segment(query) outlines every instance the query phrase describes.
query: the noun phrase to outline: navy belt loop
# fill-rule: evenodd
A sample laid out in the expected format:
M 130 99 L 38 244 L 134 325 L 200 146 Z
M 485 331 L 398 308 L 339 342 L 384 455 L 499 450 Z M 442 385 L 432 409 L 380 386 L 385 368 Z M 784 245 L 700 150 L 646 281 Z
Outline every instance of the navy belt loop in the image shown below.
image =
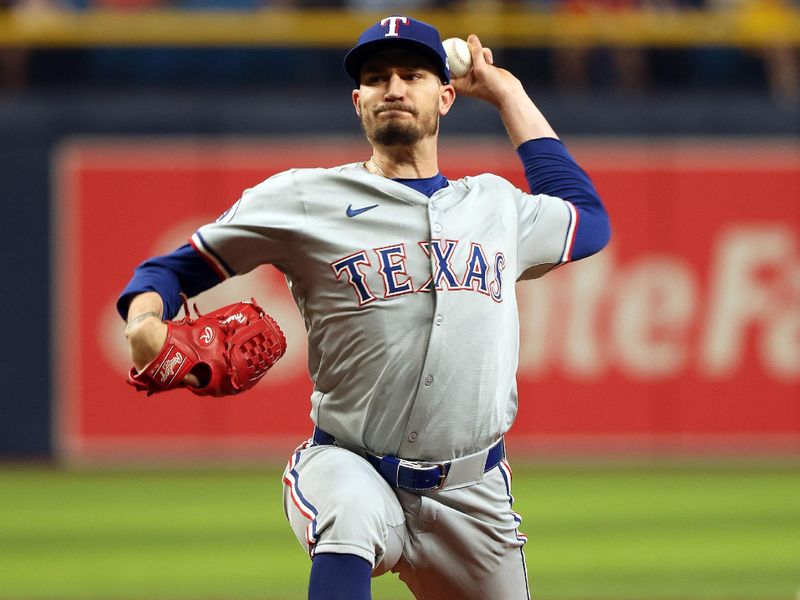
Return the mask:
M 387 455 L 381 458 L 378 463 L 378 471 L 383 478 L 391 485 L 394 487 L 400 487 L 400 473 L 401 461 L 396 457 Z

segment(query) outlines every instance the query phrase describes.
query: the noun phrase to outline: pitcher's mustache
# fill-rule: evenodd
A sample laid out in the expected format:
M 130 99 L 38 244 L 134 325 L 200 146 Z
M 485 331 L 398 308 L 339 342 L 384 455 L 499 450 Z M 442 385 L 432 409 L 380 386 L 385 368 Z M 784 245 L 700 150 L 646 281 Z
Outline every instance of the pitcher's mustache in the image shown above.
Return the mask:
M 395 110 L 408 112 L 416 116 L 418 113 L 417 109 L 410 105 L 402 103 L 385 103 L 377 106 L 374 110 L 374 114 L 378 114 L 382 112 Z

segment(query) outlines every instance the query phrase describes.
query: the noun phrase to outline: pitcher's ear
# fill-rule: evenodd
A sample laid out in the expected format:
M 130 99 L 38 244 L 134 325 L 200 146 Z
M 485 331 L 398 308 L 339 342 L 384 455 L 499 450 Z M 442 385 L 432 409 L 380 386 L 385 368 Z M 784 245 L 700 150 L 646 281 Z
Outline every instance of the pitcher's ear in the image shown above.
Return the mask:
M 447 114 L 454 103 L 456 95 L 454 87 L 450 84 L 447 84 L 442 87 L 440 94 L 439 111 L 440 116 L 443 116 Z

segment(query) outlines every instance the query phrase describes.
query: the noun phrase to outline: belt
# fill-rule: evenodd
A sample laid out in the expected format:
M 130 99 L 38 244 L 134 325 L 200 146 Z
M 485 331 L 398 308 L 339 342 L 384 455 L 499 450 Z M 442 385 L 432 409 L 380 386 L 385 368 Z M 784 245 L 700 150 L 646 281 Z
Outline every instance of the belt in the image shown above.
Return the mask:
M 480 481 L 484 473 L 496 467 L 505 457 L 504 442 L 502 438 L 487 450 L 448 461 L 419 463 L 402 459 L 389 455 L 377 455 L 364 451 L 365 458 L 392 487 L 418 491 L 451 489 L 471 485 Z M 331 445 L 336 443 L 335 437 L 316 427 L 312 439 L 315 444 Z

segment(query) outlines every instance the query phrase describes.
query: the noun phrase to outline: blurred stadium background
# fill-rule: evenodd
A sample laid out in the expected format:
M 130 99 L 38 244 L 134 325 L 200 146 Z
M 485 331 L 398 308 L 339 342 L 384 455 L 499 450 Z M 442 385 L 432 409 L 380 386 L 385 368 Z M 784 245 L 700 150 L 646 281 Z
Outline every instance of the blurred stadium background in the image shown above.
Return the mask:
M 302 327 L 278 274 L 266 268 L 199 298 L 201 309 L 255 294 L 289 333 L 290 352 L 259 388 L 241 398 L 213 402 L 184 394 L 144 399 L 123 383 L 127 362 L 113 300 L 140 259 L 176 247 L 198 225 L 222 212 L 247 187 L 287 167 L 329 165 L 364 158 L 367 149 L 353 117 L 341 57 L 361 30 L 387 13 L 408 13 L 437 24 L 445 37 L 477 32 L 494 50 L 497 63 L 515 72 L 598 185 L 612 213 L 615 239 L 606 253 L 519 288 L 523 335 L 519 420 L 509 439 L 518 512 L 523 513 L 533 591 L 540 600 L 797 600 L 800 591 L 800 5 L 789 0 L 7 0 L 0 3 L 0 188 L 3 194 L 5 275 L 0 281 L 2 344 L 0 422 L 0 600 L 53 599 L 191 600 L 303 599 L 309 563 L 282 519 L 280 475 L 284 458 L 309 432 Z M 524 184 L 498 118 L 488 107 L 463 99 L 443 123 L 443 171 L 451 177 L 489 170 Z M 410 597 L 391 575 L 375 580 L 375 598 Z

